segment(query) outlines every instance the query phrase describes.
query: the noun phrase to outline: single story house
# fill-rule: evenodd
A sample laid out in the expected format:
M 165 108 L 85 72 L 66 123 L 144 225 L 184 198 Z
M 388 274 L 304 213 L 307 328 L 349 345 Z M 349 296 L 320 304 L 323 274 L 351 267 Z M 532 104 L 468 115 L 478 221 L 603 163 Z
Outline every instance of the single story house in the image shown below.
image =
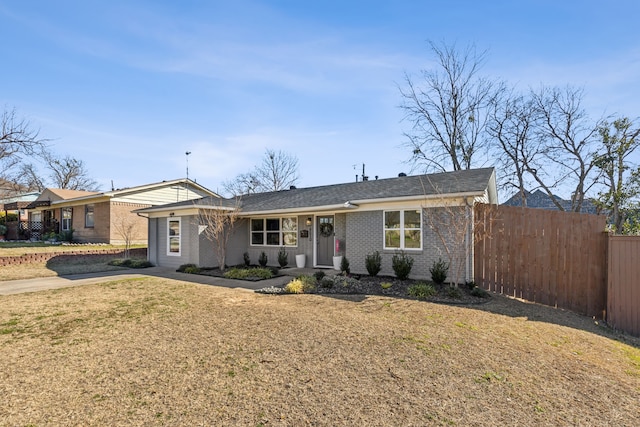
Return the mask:
M 175 202 L 192 200 L 204 197 L 219 198 L 217 194 L 191 180 L 183 179 L 172 180 L 103 192 L 93 192 L 47 188 L 29 206 L 29 230 L 32 238 L 38 239 L 45 232 L 61 233 L 73 231 L 73 239 L 81 242 L 123 244 L 127 233 L 130 244 L 147 244 L 147 219 L 134 212 L 135 210 Z
M 23 237 L 26 224 L 28 220 L 28 206 L 41 194 L 38 192 L 27 192 L 0 199 L 0 223 L 4 222 L 7 227 L 7 232 L 5 238 L 8 240 L 17 240 Z
M 478 169 L 425 175 L 405 176 L 307 188 L 292 188 L 282 191 L 244 195 L 238 199 L 204 198 L 141 209 L 136 212 L 149 218 L 148 259 L 157 266 L 175 267 L 189 263 L 204 267 L 218 267 L 213 244 L 206 236 L 202 212 L 210 209 L 228 211 L 238 210 L 238 217 L 227 245 L 226 265 L 243 264 L 243 256 L 246 252 L 254 265 L 263 251 L 268 256 L 268 265 L 277 265 L 277 254 L 282 247 L 286 251 L 291 265 L 296 264 L 296 255 L 303 255 L 305 267 L 334 267 L 334 257 L 347 256 L 352 273 L 366 273 L 365 256 L 378 250 L 382 257 L 382 274 L 393 275 L 392 256 L 401 251 L 415 259 L 411 277 L 430 277 L 429 268 L 440 258 L 446 259 L 447 254 L 438 231 L 451 231 L 452 223 L 433 221 L 446 212 L 454 212 L 456 224 L 469 224 L 462 231 L 463 247 L 454 247 L 464 259 L 464 278 L 472 280 L 473 264 L 473 207 L 476 202 L 497 204 L 496 176 L 493 168 Z

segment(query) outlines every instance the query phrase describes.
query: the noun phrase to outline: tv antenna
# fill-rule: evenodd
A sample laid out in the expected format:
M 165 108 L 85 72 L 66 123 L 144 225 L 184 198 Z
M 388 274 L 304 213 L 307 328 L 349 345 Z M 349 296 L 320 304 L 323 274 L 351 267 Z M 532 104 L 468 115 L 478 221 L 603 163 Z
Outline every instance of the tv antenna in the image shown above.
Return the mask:
M 186 157 L 186 176 L 188 182 L 189 176 L 189 170 L 188 157 L 191 153 L 190 151 L 186 151 L 185 153 Z

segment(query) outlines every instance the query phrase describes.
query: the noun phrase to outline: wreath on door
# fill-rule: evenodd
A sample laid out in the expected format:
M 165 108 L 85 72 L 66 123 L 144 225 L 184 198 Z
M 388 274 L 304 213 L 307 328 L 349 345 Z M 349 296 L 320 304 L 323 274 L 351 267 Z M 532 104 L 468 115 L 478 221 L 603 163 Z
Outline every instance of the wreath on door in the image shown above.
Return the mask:
M 320 235 L 324 237 L 328 237 L 332 235 L 333 231 L 333 224 L 329 223 L 321 223 L 319 227 Z

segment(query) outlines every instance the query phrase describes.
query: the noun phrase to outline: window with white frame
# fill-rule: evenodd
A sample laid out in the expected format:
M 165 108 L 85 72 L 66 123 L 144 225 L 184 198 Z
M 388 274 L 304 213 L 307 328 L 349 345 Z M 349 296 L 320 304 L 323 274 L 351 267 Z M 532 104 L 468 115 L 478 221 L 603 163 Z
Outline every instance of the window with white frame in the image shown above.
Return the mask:
M 72 214 L 73 210 L 70 206 L 66 208 L 61 208 L 61 230 L 64 231 L 70 231 L 72 227 Z
M 422 249 L 422 211 L 418 209 L 416 210 L 402 210 L 384 211 L 384 249 L 418 250 Z
M 167 255 L 174 256 L 181 256 L 181 218 L 169 218 L 167 225 Z
M 89 205 L 85 205 L 85 227 L 88 228 L 93 228 L 94 226 L 94 204 L 87 204 Z
M 251 234 L 251 246 L 297 246 L 297 217 L 284 217 L 282 218 L 254 218 L 250 220 Z

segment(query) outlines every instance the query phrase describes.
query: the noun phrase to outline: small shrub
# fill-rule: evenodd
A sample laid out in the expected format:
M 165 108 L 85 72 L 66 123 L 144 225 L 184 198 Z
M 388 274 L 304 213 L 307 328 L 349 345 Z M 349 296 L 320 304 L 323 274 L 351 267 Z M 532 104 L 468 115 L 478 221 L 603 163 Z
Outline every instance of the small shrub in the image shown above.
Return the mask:
M 340 285 L 344 288 L 346 288 L 355 287 L 359 282 L 359 280 L 355 278 L 346 276 L 336 276 L 334 279 L 334 284 L 336 285 Z
M 439 260 L 433 263 L 429 270 L 431 274 L 432 281 L 437 284 L 440 285 L 444 283 L 447 277 L 448 273 L 449 265 L 439 257 Z
M 408 288 L 408 294 L 420 300 L 425 300 L 432 296 L 437 294 L 435 287 L 431 284 L 423 282 L 419 282 L 412 285 Z
M 201 269 L 199 267 L 195 266 L 190 266 L 186 268 L 185 267 L 184 273 L 191 274 L 196 274 L 200 273 Z
M 376 276 L 381 270 L 381 261 L 382 263 L 380 252 L 376 251 L 371 254 L 367 254 L 365 258 L 365 264 L 367 271 L 370 276 Z
M 330 277 L 326 276 L 319 280 L 319 282 L 321 287 L 329 289 L 333 287 L 334 283 L 334 279 Z
M 177 270 L 179 272 L 186 272 L 185 270 L 188 268 L 192 267 L 196 267 L 196 268 L 198 267 L 194 264 L 188 263 L 190 264 L 184 264 L 179 266 Z
M 315 287 L 317 282 L 315 277 L 306 275 L 301 275 L 289 282 L 285 287 L 285 292 L 290 293 L 302 294 L 303 293 L 311 293 L 315 291 Z
M 1 224 L 0 225 L 0 236 L 4 236 L 5 235 L 7 231 L 7 227 L 5 225 Z
M 447 291 L 447 294 L 450 298 L 459 299 L 463 296 L 462 295 L 460 289 L 456 287 L 452 286 L 450 287 L 449 287 Z
M 70 229 L 61 231 L 57 236 L 57 240 L 63 242 L 72 242 L 73 240 L 73 234 L 75 230 L 72 228 Z
M 392 267 L 397 278 L 401 280 L 406 280 L 409 276 L 414 262 L 413 258 L 407 255 L 402 251 L 399 254 L 397 253 L 393 255 L 392 262 Z
M 393 285 L 392 283 L 388 282 L 382 282 L 381 284 L 381 288 L 384 290 L 391 288 Z
M 348 275 L 350 272 L 350 264 L 346 256 L 343 256 L 341 261 L 340 268 L 342 274 Z
M 325 273 L 322 271 L 316 271 L 313 275 L 317 281 L 321 281 L 325 276 Z
M 107 264 L 114 266 L 119 266 L 131 268 L 143 268 L 152 267 L 153 265 L 151 262 L 145 259 L 114 259 Z
M 251 263 L 250 256 L 248 252 L 244 252 L 243 255 L 244 265 L 248 267 L 249 265 L 250 267 Z
M 224 272 L 224 278 L 237 279 L 244 279 L 253 278 L 264 279 L 268 279 L 273 277 L 273 273 L 271 269 L 262 267 L 263 268 L 232 268 Z
M 259 257 L 258 262 L 261 267 L 266 267 L 268 260 L 268 258 L 265 252 L 263 252 L 265 251 L 261 252 Z
M 470 281 L 466 281 L 465 284 L 470 290 L 473 290 L 476 286 L 475 282 L 472 280 Z
M 470 294 L 473 296 L 484 298 L 488 298 L 490 296 L 488 292 L 485 290 L 479 287 L 475 287 L 471 290 Z
M 283 268 L 286 267 L 288 263 L 288 255 L 283 246 L 279 250 L 277 258 L 278 259 L 278 263 L 282 269 Z

